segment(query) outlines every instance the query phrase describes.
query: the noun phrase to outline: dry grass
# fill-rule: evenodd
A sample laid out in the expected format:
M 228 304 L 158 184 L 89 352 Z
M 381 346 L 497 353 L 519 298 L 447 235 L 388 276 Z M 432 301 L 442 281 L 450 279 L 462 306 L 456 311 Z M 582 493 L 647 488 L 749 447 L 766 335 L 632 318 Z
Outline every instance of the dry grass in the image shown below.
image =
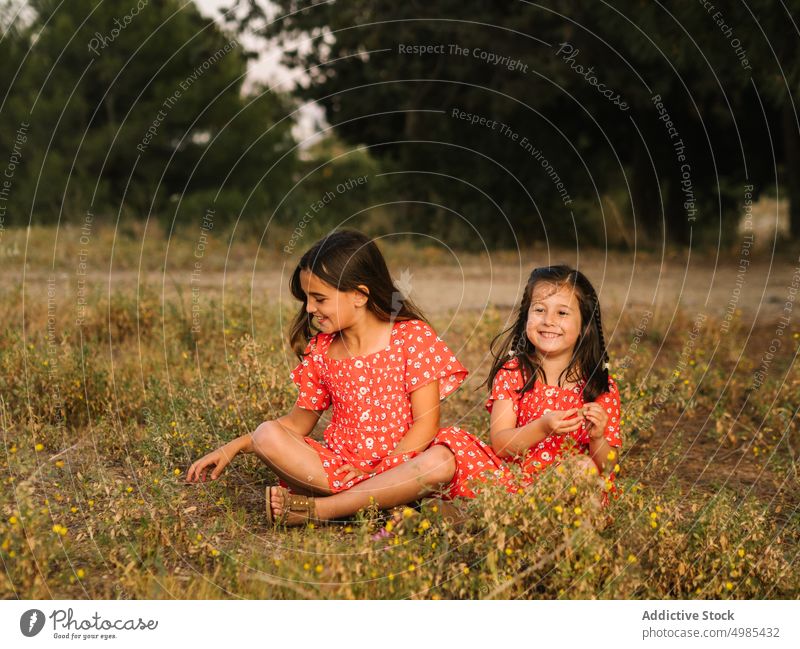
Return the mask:
M 225 255 L 210 252 L 203 258 L 205 289 L 193 297 L 188 279 L 194 242 L 187 238 L 170 242 L 181 254 L 172 291 L 137 274 L 137 231 L 117 246 L 122 260 L 111 272 L 133 272 L 131 282 L 90 284 L 82 327 L 76 326 L 76 249 L 55 248 L 57 286 L 50 309 L 40 280 L 50 273 L 53 247 L 30 246 L 28 277 L 42 275 L 23 290 L 18 280 L 5 285 L 0 304 L 5 329 L 0 341 L 0 429 L 2 436 L 0 519 L 0 596 L 7 598 L 673 598 L 794 598 L 800 595 L 797 456 L 800 446 L 796 409 L 800 380 L 797 363 L 798 327 L 789 328 L 760 388 L 748 389 L 777 324 L 768 318 L 750 326 L 739 316 L 725 334 L 709 314 L 688 354 L 685 346 L 697 309 L 662 310 L 652 318 L 627 370 L 619 366 L 631 347 L 642 309 L 607 300 L 612 356 L 623 394 L 625 446 L 620 460 L 622 496 L 605 509 L 599 506 L 596 483 L 570 466 L 547 474 L 534 490 L 512 496 L 491 488 L 465 505 L 468 521 L 459 528 L 445 522 L 435 501 L 386 516 L 366 511 L 345 525 L 276 532 L 267 530 L 262 516 L 264 486 L 274 480 L 253 456 L 240 458 L 213 484 L 185 486 L 181 475 L 193 458 L 289 408 L 295 393 L 286 376 L 294 361 L 282 341 L 289 307 L 254 298 L 248 285 L 213 291 Z M 467 384 L 446 402 L 442 418 L 485 437 L 488 422 L 479 385 L 487 371 L 487 345 L 509 314 L 502 299 L 500 307 L 432 311 L 434 324 L 473 372 Z M 394 265 L 414 262 L 419 286 L 437 281 L 423 268 L 443 261 L 433 252 L 394 252 Z M 93 273 L 109 270 L 100 260 L 112 240 L 96 231 L 91 249 Z M 243 243 L 234 258 L 244 274 L 257 244 Z M 142 263 L 157 274 L 164 258 L 149 250 Z M 4 245 L 22 234 L 5 232 Z M 53 242 L 52 230 L 39 233 Z

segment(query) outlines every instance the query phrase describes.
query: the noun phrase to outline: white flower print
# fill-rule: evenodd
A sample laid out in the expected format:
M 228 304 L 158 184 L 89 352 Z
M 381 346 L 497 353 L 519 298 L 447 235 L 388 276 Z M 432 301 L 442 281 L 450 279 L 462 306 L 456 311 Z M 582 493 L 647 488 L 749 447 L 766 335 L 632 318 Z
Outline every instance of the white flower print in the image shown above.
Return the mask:
M 413 420 L 410 392 L 437 376 L 441 382 L 438 390 L 442 398 L 459 387 L 467 371 L 427 324 L 414 320 L 397 323 L 393 326 L 392 347 L 389 351 L 371 356 L 370 363 L 361 358 L 335 360 L 327 357 L 327 350 L 335 335 L 320 333 L 310 342 L 303 359 L 290 375 L 299 388 L 298 402 L 302 407 L 320 410 L 333 406 L 330 422 L 323 435 L 323 443 L 308 437 L 305 441 L 319 454 L 333 492 L 357 484 L 371 474 L 390 449 L 395 448 L 406 433 Z M 449 491 L 454 495 L 472 494 L 464 485 L 474 476 L 475 467 L 496 467 L 500 459 L 488 460 L 488 452 L 469 432 L 444 427 L 437 434 L 438 443 L 454 449 L 463 442 L 465 447 L 471 449 L 467 467 L 465 456 L 456 462 L 456 475 L 460 477 L 454 481 Z M 346 462 L 361 467 L 365 474 L 344 484 L 332 471 Z M 412 453 L 385 463 L 384 468 L 407 461 Z

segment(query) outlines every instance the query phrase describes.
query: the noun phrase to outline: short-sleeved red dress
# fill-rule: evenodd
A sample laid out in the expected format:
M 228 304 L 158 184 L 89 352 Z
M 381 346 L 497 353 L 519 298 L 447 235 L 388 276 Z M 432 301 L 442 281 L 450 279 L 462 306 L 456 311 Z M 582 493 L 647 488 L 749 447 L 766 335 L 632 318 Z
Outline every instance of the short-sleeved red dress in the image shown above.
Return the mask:
M 563 388 L 545 384 L 537 379 L 531 389 L 521 395 L 518 391 L 523 387 L 524 381 L 517 359 L 511 359 L 496 375 L 493 381 L 491 393 L 486 405 L 490 413 L 495 400 L 510 400 L 517 418 L 516 427 L 523 426 L 553 410 L 564 410 L 583 407 L 582 382 L 573 388 Z M 583 426 L 577 430 L 565 435 L 550 435 L 529 449 L 525 454 L 512 458 L 506 458 L 506 462 L 513 462 L 521 466 L 525 474 L 530 477 L 526 484 L 533 482 L 537 474 L 549 466 L 558 462 L 563 453 L 562 448 L 568 436 L 575 440 L 578 451 L 589 455 L 589 440 L 588 433 Z M 609 391 L 599 395 L 595 401 L 605 409 L 609 416 L 604 435 L 611 448 L 622 446 L 620 434 L 620 399 L 618 389 L 613 379 L 609 378 Z M 614 480 L 614 471 L 609 478 Z
M 439 380 L 439 395 L 442 400 L 460 386 L 468 372 L 427 323 L 419 320 L 394 322 L 389 347 L 375 353 L 341 359 L 330 358 L 327 353 L 336 334 L 319 333 L 311 339 L 304 353 L 304 358 L 290 374 L 299 389 L 297 405 L 306 409 L 320 411 L 333 407 L 332 419 L 324 432 L 324 444 L 306 436 L 305 440 L 320 456 L 332 493 L 340 492 L 415 456 L 417 452 L 387 457 L 404 436 L 413 422 L 410 394 L 434 380 Z M 473 497 L 474 480 L 487 480 L 487 472 L 499 476 L 503 471 L 503 463 L 486 444 L 468 432 L 453 426 L 440 429 L 430 445 L 445 445 L 455 455 L 456 471 L 453 481 L 442 490 L 442 498 Z M 366 473 L 345 483 L 333 472 L 344 464 L 351 464 Z

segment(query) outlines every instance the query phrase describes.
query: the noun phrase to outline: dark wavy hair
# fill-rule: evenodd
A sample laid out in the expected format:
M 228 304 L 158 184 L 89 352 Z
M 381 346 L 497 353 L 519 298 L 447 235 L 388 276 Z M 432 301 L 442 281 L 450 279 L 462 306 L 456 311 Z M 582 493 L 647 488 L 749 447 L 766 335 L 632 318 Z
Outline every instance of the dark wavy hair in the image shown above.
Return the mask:
M 495 377 L 511 358 L 517 358 L 525 383 L 519 391 L 521 395 L 533 388 L 536 379 L 545 380 L 544 372 L 537 360 L 535 348 L 526 335 L 526 326 L 534 289 L 538 283 L 548 283 L 560 288 L 567 285 L 574 290 L 578 300 L 581 319 L 581 330 L 570 362 L 558 378 L 559 385 L 565 380 L 570 382 L 585 381 L 583 392 L 585 402 L 593 401 L 601 394 L 608 391 L 608 357 L 602 327 L 600 306 L 595 289 L 583 273 L 564 264 L 535 268 L 530 275 L 513 325 L 494 338 L 490 347 L 494 361 L 486 383 L 490 390 Z
M 291 277 L 290 287 L 293 296 L 302 303 L 292 323 L 289 339 L 292 348 L 301 360 L 307 343 L 320 330 L 312 324 L 312 318 L 306 311 L 307 297 L 301 286 L 300 275 L 302 271 L 307 270 L 339 291 L 358 291 L 367 296 L 367 308 L 382 321 L 407 320 L 413 319 L 426 320 L 419 309 L 395 287 L 384 258 L 375 242 L 364 234 L 354 230 L 339 230 L 331 233 L 314 244 L 301 258 Z M 364 292 L 362 285 L 369 289 Z

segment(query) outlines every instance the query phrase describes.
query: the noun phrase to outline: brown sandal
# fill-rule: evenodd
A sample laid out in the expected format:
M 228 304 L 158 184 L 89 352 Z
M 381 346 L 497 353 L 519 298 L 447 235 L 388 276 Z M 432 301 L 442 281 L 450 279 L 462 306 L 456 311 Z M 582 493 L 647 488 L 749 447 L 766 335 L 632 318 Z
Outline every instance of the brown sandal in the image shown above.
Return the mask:
M 270 526 L 275 527 L 286 524 L 286 519 L 289 513 L 301 514 L 307 523 L 316 523 L 320 520 L 316 517 L 315 498 L 290 493 L 286 488 L 278 487 L 283 493 L 285 501 L 285 507 L 283 513 L 279 516 L 275 516 L 272 510 L 271 501 L 271 486 L 266 486 L 266 517 Z

